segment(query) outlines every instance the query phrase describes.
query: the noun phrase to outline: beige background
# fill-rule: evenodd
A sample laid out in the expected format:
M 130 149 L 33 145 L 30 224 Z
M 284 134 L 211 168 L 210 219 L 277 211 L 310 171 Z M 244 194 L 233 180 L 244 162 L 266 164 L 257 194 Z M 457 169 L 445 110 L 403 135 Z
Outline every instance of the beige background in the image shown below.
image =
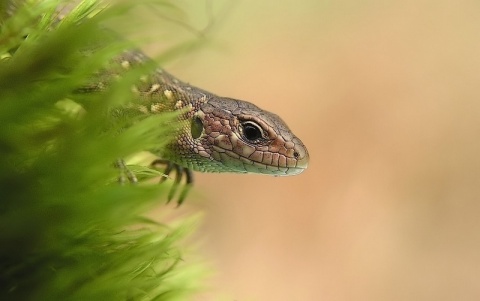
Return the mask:
M 210 44 L 167 65 L 169 70 L 180 78 L 218 94 L 248 100 L 281 116 L 308 147 L 311 159 L 308 170 L 299 176 L 280 178 L 253 175 L 215 174 L 196 174 L 196 191 L 181 211 L 204 212 L 203 226 L 197 236 L 201 251 L 216 271 L 210 282 L 210 291 L 201 300 L 332 300 L 480 300 L 480 2 L 463 0 L 409 0 L 387 1 L 383 0 L 211 1 L 179 1 L 191 25 L 200 30 L 213 15 L 214 25 L 208 33 Z M 154 28 L 144 36 L 163 39 Z M 205 3 L 213 5 L 205 10 Z

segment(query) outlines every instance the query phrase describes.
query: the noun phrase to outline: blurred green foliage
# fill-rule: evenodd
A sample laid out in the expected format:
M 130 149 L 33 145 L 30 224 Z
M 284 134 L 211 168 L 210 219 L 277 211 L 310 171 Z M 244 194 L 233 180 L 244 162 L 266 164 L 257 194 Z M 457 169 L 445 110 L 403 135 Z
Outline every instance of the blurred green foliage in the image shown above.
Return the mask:
M 181 300 L 192 293 L 199 277 L 197 267 L 179 263 L 182 257 L 179 242 L 193 227 L 183 220 L 175 226 L 162 225 L 141 217 L 146 212 L 165 198 L 165 188 L 157 185 L 117 185 L 119 171 L 112 166 L 116 159 L 139 151 L 161 146 L 168 141 L 175 115 L 167 114 L 141 119 L 136 116 L 115 119 L 109 111 L 132 99 L 129 89 L 135 76 L 127 76 L 108 90 L 97 94 L 81 94 L 74 91 L 90 80 L 91 75 L 126 46 L 126 42 L 112 39 L 105 30 L 100 30 L 101 23 L 112 16 L 119 18 L 128 13 L 124 7 L 100 8 L 98 1 L 81 1 L 60 23 L 56 16 L 60 1 L 48 0 L 44 1 L 28 1 L 10 16 L 6 3 L 1 8 L 0 59 L 0 300 Z M 146 170 L 144 178 L 157 174 Z M 96 49 L 86 54 L 95 45 Z

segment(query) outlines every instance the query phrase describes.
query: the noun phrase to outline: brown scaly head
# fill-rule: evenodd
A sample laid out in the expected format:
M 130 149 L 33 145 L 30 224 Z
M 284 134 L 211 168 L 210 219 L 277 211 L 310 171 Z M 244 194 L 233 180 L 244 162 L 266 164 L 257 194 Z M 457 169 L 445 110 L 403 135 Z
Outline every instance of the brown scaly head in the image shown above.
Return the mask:
M 218 97 L 210 94 L 204 94 L 204 100 L 197 110 L 193 110 L 188 126 L 179 135 L 175 142 L 170 146 L 169 159 L 190 169 L 207 172 L 257 173 L 278 176 L 296 175 L 302 172 L 308 166 L 309 156 L 307 150 L 303 143 L 294 135 L 281 118 L 248 102 L 229 98 Z

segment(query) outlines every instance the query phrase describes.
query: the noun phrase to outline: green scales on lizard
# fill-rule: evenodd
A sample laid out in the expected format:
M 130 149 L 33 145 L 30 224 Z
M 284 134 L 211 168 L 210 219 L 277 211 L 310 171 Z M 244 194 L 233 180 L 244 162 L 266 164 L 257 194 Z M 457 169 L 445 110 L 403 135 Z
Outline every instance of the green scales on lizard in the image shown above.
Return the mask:
M 307 168 L 309 157 L 306 147 L 292 132 L 281 118 L 246 101 L 218 96 L 180 81 L 163 70 L 159 68 L 148 76 L 143 77 L 132 89 L 139 98 L 137 109 L 141 112 L 148 114 L 179 110 L 185 111 L 180 117 L 182 126 L 178 133 L 165 150 L 156 154 L 163 159 L 155 162 L 167 163 L 166 175 L 175 170 L 177 175 L 175 181 L 177 186 L 184 174 L 186 178 L 187 186 L 192 182 L 191 170 L 205 172 L 254 173 L 278 176 L 286 176 L 299 174 Z M 125 52 L 114 60 L 124 70 L 147 63 L 150 59 L 141 52 L 136 50 Z M 93 90 L 105 83 L 97 82 L 86 89 Z M 185 188 L 179 199 L 180 204 L 186 195 Z

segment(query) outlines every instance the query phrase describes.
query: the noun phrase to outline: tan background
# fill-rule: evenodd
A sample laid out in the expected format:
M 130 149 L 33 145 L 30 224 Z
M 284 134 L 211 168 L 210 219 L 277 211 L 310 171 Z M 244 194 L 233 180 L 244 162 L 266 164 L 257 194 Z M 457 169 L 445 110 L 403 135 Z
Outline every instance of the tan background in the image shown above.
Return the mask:
M 308 147 L 312 159 L 308 170 L 299 176 L 282 178 L 225 174 L 197 174 L 196 195 L 181 210 L 205 213 L 203 224 L 197 236 L 201 251 L 218 273 L 212 277 L 210 292 L 200 300 L 330 300 L 480 300 L 480 2 L 463 0 L 409 0 L 387 1 L 383 0 L 209 1 L 213 8 L 205 10 L 205 1 L 179 1 L 194 27 L 201 29 L 211 12 L 216 22 L 209 34 L 210 44 L 169 64 L 167 68 L 180 78 L 218 94 L 248 100 L 281 116 Z M 156 36 L 153 28 L 146 36 Z

